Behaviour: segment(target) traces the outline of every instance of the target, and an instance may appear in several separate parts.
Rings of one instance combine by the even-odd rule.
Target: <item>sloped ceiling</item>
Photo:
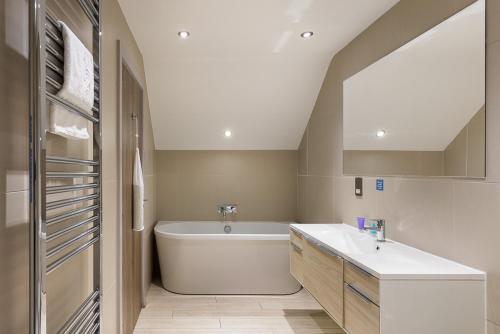
[[[331,59],[343,47],[399,0],[135,0],[118,0],[144,57],[156,149],[297,149]],[[299,36],[303,31],[314,31],[314,37],[305,40]],[[176,33],[185,29],[192,35],[184,41]],[[223,136],[228,128],[234,133],[230,139]]]

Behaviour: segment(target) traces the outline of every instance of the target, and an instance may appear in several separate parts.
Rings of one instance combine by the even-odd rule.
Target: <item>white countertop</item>
[[[291,228],[309,239],[313,239],[324,247],[330,250],[382,280],[463,280],[485,280],[487,275],[483,272],[394,241],[378,242],[367,232],[360,231],[354,227],[344,224],[291,224]]]

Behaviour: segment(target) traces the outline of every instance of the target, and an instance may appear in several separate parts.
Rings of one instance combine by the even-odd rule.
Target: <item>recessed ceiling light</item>
[[[227,139],[228,138],[232,136],[232,131],[230,130],[225,130],[224,135]]]
[[[311,31],[307,31],[300,34],[302,35],[299,35],[303,38],[307,39],[312,37],[314,33]]]
[[[386,131],[384,130],[379,130],[376,132],[376,136],[380,138],[384,137],[386,135]]]
[[[191,34],[187,31],[180,31],[179,30],[178,35],[181,39],[187,39],[190,35]]]

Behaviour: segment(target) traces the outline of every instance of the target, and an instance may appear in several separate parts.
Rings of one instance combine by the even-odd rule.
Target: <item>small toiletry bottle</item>
[[[376,238],[377,236],[377,224],[376,222],[372,222],[370,225],[370,235]]]

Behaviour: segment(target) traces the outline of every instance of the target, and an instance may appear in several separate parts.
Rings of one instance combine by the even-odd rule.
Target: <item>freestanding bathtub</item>
[[[173,292],[183,294],[289,294],[297,292],[302,286],[290,275],[289,264],[289,223],[255,222],[169,222],[163,221],[157,223],[154,230],[158,249],[163,288]]]

